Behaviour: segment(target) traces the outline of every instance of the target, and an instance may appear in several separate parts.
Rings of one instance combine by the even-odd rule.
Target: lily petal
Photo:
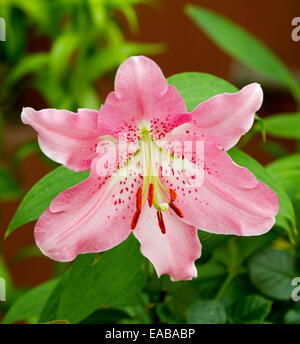
[[[46,155],[51,159],[74,171],[85,171],[90,169],[91,162],[96,156],[96,147],[99,140],[98,121],[99,112],[94,110],[81,109],[76,113],[64,110],[47,109],[36,111],[31,108],[24,108],[21,115],[23,123],[30,125],[37,131],[39,144],[42,151]]]
[[[128,59],[119,67],[115,80],[115,91],[110,93],[106,99],[105,103],[100,110],[101,115],[100,119],[101,133],[104,135],[112,135],[116,137],[119,133],[128,133],[132,141],[137,139],[136,131],[143,124],[152,126],[152,135],[159,138],[179,125],[187,122],[191,119],[190,115],[186,114],[186,105],[176,88],[168,84],[161,70],[157,64],[149,58],[142,56],[135,56]]]
[[[171,188],[175,190],[177,194],[176,203],[181,210],[184,216],[183,221],[205,231],[220,234],[231,234],[248,236],[251,235],[259,235],[264,233],[271,229],[275,222],[275,217],[278,212],[279,206],[277,194],[266,185],[256,179],[255,177],[249,170],[234,163],[226,152],[213,143],[205,142],[204,150],[204,175],[197,176],[194,172],[196,168],[190,172],[180,175],[169,175],[160,177],[166,188]],[[203,159],[203,157],[199,157],[195,160]],[[175,136],[178,141],[179,136]],[[189,163],[184,165],[188,167]],[[167,169],[163,167],[162,171]]]
[[[59,194],[52,202],[50,206],[40,217],[36,224],[34,233],[37,246],[41,249],[44,254],[57,261],[71,261],[79,254],[105,251],[117,245],[127,238],[130,233],[131,216],[127,216],[134,213],[136,204],[135,197],[138,187],[140,187],[142,178],[136,176],[131,173],[127,176],[100,177],[97,173],[97,158],[92,163],[92,168],[90,177],[81,183]]]
[[[158,277],[164,274],[169,274],[173,281],[188,280],[197,276],[197,271],[193,262],[201,256],[201,245],[195,228],[183,222],[174,214],[168,211],[163,214],[164,220],[166,227],[166,234],[162,234],[157,223],[157,219],[156,212],[148,207],[144,207],[142,214],[137,227],[133,232],[135,236],[141,244],[141,253],[152,262],[156,270]]]
[[[217,144],[226,150],[227,150],[234,146],[244,134],[249,131],[253,124],[255,112],[261,107],[263,99],[263,94],[260,84],[254,83],[244,87],[241,91],[232,94],[226,93],[217,95],[198,105],[191,113],[192,119],[192,123],[185,128],[190,134],[196,133],[196,135],[201,135],[204,140],[208,140]]]

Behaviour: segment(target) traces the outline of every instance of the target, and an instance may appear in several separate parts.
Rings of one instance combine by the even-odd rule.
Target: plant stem
[[[236,275],[236,271],[231,271],[228,275],[223,284],[219,290],[215,298],[215,301],[220,301],[229,284],[230,284],[232,280],[235,276]]]

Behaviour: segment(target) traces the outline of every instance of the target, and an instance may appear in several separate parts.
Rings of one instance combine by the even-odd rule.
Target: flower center
[[[162,158],[161,150],[157,145],[151,136],[148,128],[145,126],[141,128],[140,152],[142,156],[144,172],[143,173],[143,186],[138,189],[136,196],[136,209],[131,224],[131,230],[135,229],[141,213],[142,207],[147,199],[149,207],[155,206],[157,214],[158,223],[162,233],[166,234],[166,229],[163,218],[163,212],[167,211],[169,207],[173,210],[175,214],[181,218],[184,217],[182,212],[174,203],[177,196],[175,190],[165,188],[159,177],[158,171],[159,169],[159,159]]]

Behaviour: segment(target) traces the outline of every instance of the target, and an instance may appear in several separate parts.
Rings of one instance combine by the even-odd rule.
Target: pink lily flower
[[[91,170],[89,177],[79,184],[64,191],[57,196],[36,223],[34,234],[37,246],[50,258],[60,261],[71,261],[79,254],[105,251],[121,243],[132,232],[141,244],[141,253],[153,263],[158,275],[169,274],[173,281],[186,280],[198,276],[194,263],[201,255],[201,246],[197,234],[197,229],[219,234],[232,234],[241,236],[260,235],[270,230],[275,222],[274,218],[278,211],[278,197],[270,188],[256,179],[250,171],[234,163],[226,152],[252,127],[254,114],[262,105],[263,95],[260,84],[250,84],[237,93],[217,95],[198,105],[191,113],[187,112],[185,103],[175,87],[168,84],[159,67],[149,58],[140,56],[128,58],[119,68],[115,80],[115,91],[110,93],[99,111],[82,109],[75,113],[63,110],[46,109],[39,111],[29,108],[24,108],[21,121],[32,126],[37,131],[40,148],[48,157],[74,171]],[[186,154],[171,147],[174,140],[178,143],[203,141],[204,153],[192,148]],[[190,174],[179,168],[179,172],[163,173],[175,160],[185,164],[183,168],[193,170]],[[127,149],[115,148],[124,132],[129,145]],[[203,167],[203,174],[195,174],[193,168],[198,165]]]

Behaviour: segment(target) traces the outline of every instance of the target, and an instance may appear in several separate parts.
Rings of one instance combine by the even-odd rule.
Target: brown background
[[[232,73],[233,61],[211,42],[188,18],[183,11],[184,4],[189,3],[197,4],[219,12],[245,27],[251,32],[262,39],[295,72],[300,71],[300,43],[293,42],[291,38],[292,27],[291,22],[293,17],[300,16],[300,0],[294,0],[225,0],[193,0],[188,1],[180,0],[160,0],[158,6],[149,7],[141,5],[137,7],[141,31],[137,34],[130,33],[128,27],[123,26],[128,38],[147,42],[165,42],[168,50],[163,54],[154,57],[155,61],[160,65],[166,76],[181,72],[192,71],[207,72],[224,78],[230,81],[236,82]],[[50,276],[53,266],[48,258],[34,258],[18,263],[14,263],[12,258],[19,249],[33,244],[33,223],[24,226],[11,235],[3,244],[5,257],[9,265],[15,283],[20,286],[32,286],[38,284]],[[49,167],[37,156],[31,156],[22,165],[19,178],[26,191],[37,181],[49,171]],[[295,111],[295,105],[291,97],[282,90],[269,91],[266,85],[267,98],[261,113],[265,115],[281,111]],[[20,123],[18,127],[7,126],[6,135],[7,154],[12,153],[20,143],[34,137],[34,132]],[[2,235],[18,206],[18,202],[0,203],[1,233]],[[259,147],[257,137],[246,150],[263,163],[270,161],[271,157],[265,154]],[[19,106],[30,105],[39,108],[44,106],[43,102],[30,93],[23,95],[24,102]],[[42,41],[37,41],[34,48],[39,51],[39,45],[43,45]],[[294,147],[292,143],[286,143],[287,148],[293,151]],[[105,93],[113,87],[109,85],[101,93]]]

